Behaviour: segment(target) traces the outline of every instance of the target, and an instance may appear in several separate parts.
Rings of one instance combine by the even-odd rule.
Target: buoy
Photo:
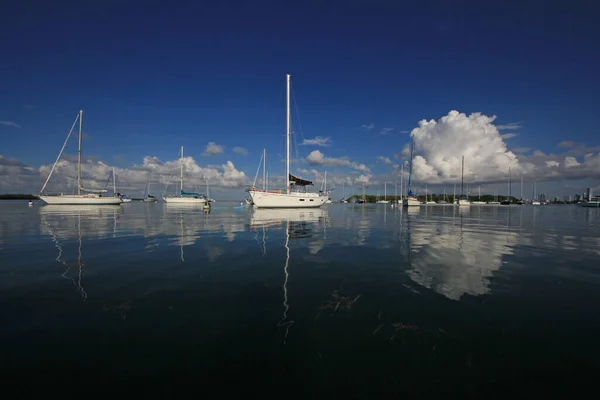
[[[28,205],[30,206],[28,207],[32,207],[34,205],[33,201],[29,201]]]

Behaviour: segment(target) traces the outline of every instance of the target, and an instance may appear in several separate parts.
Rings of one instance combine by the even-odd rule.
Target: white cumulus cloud
[[[388,165],[392,164],[391,158],[383,156],[378,156],[377,159],[377,161],[385,164]]]
[[[581,165],[577,160],[576,158],[571,156],[567,156],[564,160],[564,164],[565,168],[569,168],[576,167]]]
[[[367,124],[361,125],[361,128],[368,131],[373,130],[375,128],[375,124],[371,123],[372,124]]]
[[[224,153],[224,146],[216,144],[215,142],[209,142],[205,148],[204,152],[201,154],[204,156],[212,156],[219,155]]]
[[[232,150],[234,153],[242,155],[247,155],[248,153],[247,149],[243,148],[244,147],[235,146]]]
[[[450,111],[447,115],[437,120],[423,120],[419,122],[419,126],[411,131],[411,135],[415,143],[415,149],[413,163],[413,171],[414,177],[417,181],[433,183],[450,182],[459,182],[461,178],[461,170],[462,156],[465,156],[465,179],[472,182],[496,179],[505,177],[510,166],[514,173],[523,173],[531,170],[535,167],[529,163],[521,163],[514,153],[508,150],[498,129],[493,123],[496,117],[490,117],[477,112],[469,115],[455,111]],[[411,151],[408,144],[403,151],[403,156],[408,157]]]
[[[313,150],[307,157],[308,163],[312,165],[337,166],[352,168],[359,171],[370,172],[370,169],[366,165],[351,161],[346,158],[340,158],[326,157],[323,153],[318,150]]]

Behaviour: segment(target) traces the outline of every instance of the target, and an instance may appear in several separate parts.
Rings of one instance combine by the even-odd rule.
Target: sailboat
[[[151,171],[148,176],[147,184],[146,185],[145,194],[143,200],[143,202],[150,202],[152,203],[157,202],[158,199],[154,196],[150,194],[150,183]]]
[[[408,190],[408,194],[407,198],[402,200],[403,204],[403,206],[420,206],[421,204],[419,200],[415,197],[414,198],[411,186],[412,169],[413,163],[414,138],[411,143],[411,149],[410,160],[409,171]]]
[[[112,168],[113,182],[113,189],[114,195],[121,198],[124,203],[128,203],[132,201],[132,199],[128,196],[121,193],[116,192],[116,176],[114,167]]]
[[[324,187],[323,189],[325,193],[328,193],[327,188],[327,171],[325,171],[324,180]],[[328,196],[328,198],[325,203],[326,204],[332,204],[333,202],[331,198],[331,197]]]
[[[461,196],[458,201],[458,205],[461,206],[471,206],[471,202],[467,195],[466,197],[464,194],[463,188],[464,184],[464,154],[462,157],[461,183]]]
[[[483,201],[481,201],[481,186],[479,186],[478,191],[478,200],[471,203],[474,205],[483,205],[487,203]]]
[[[426,188],[425,203],[426,205],[437,204],[434,200],[433,202],[433,197],[431,197],[431,200],[428,200],[428,191],[427,186],[426,184]]]
[[[82,123],[83,111],[80,110],[76,119],[50,172],[40,192],[39,198],[48,204],[57,205],[119,205],[123,203],[122,199],[119,197],[103,196],[102,193],[106,193],[106,190],[96,190],[84,189],[81,184],[81,165],[82,143]],[[57,165],[77,122],[79,120],[79,131],[77,173],[77,194],[43,195],[44,191]],[[88,192],[83,194],[81,192]]]
[[[541,205],[537,198],[536,187],[536,182],[534,179],[534,188],[533,199],[531,203],[533,205]]]
[[[310,181],[298,178],[290,173],[290,141],[291,131],[290,100],[290,81],[291,75],[287,73],[287,93],[286,98],[287,102],[286,109],[286,171],[285,176],[286,188],[282,190],[262,190],[253,185],[249,189],[249,194],[255,207],[260,208],[306,208],[321,207],[329,198],[328,194],[323,192],[315,193],[297,190],[292,190],[291,185],[295,187],[304,187],[314,184]]]
[[[387,204],[390,202],[387,199],[387,182],[384,182],[384,200],[379,200],[375,202],[378,204]]]
[[[178,203],[197,204],[201,204],[206,203],[207,200],[205,196],[201,194],[192,192],[186,192],[183,190],[184,186],[184,172],[183,159],[184,149],[181,145],[180,158],[180,195],[171,196],[167,196],[163,197],[163,200],[168,203]]]

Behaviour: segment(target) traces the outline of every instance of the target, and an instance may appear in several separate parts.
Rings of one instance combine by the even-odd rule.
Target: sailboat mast
[[[266,190],[266,149],[263,149],[263,190]]]
[[[115,170],[113,166],[112,170],[113,178],[113,193],[117,194],[116,193],[116,181]]]
[[[180,167],[180,193],[183,194],[183,183],[184,179],[183,174],[183,164],[184,150],[183,146],[181,146],[181,150]]]
[[[509,165],[509,172],[508,189],[508,201],[510,201],[511,195],[511,170]]]
[[[521,175],[521,181],[520,198],[522,201],[523,197],[523,178]]]
[[[77,186],[77,191],[78,195],[81,195],[81,161],[82,133],[82,118],[83,112],[84,111],[80,110],[79,115],[79,130],[78,151],[78,165]]]
[[[289,195],[290,189],[290,183],[289,179],[290,173],[290,122],[291,124],[290,115],[290,81],[291,75],[287,73],[286,107],[286,175],[285,179],[286,185],[286,191]]]
[[[384,182],[384,200],[387,200],[387,182]]]
[[[403,182],[404,165],[404,160],[401,167],[401,183],[400,188],[401,186],[401,200],[403,197],[403,187],[404,189]]]
[[[462,161],[461,178],[461,197],[464,197],[463,184],[464,186],[464,154],[462,157]]]
[[[410,163],[409,168],[408,193],[408,197],[412,196],[411,185],[412,167],[413,163],[413,159],[414,141],[414,137],[411,143]]]

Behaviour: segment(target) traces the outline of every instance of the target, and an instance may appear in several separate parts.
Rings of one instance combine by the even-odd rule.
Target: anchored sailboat
[[[406,199],[403,199],[403,206],[420,206],[421,204],[417,198],[413,196],[413,193],[411,187],[412,168],[413,162],[414,138],[411,144],[411,148],[410,161],[409,170],[408,191],[408,195]]]
[[[286,134],[286,175],[285,173],[286,188],[282,190],[262,190],[253,185],[249,189],[249,194],[255,207],[260,208],[312,208],[322,206],[329,198],[328,194],[324,192],[314,193],[305,191],[291,190],[291,184],[295,187],[304,187],[314,184],[310,181],[296,177],[290,173],[290,141],[291,131],[290,100],[290,79],[291,75],[287,74],[287,81]]]
[[[118,197],[103,196],[102,193],[106,193],[106,190],[96,190],[84,189],[81,184],[81,165],[82,143],[82,123],[83,111],[80,110],[76,119],[50,172],[40,192],[39,198],[48,204],[57,205],[119,205],[123,203],[122,199]],[[77,194],[43,195],[44,191],[55,169],[66,146],[75,126],[79,120],[78,162],[77,163]],[[82,194],[82,191],[87,193]]]
[[[192,192],[186,192],[183,190],[184,186],[184,172],[183,159],[184,149],[181,145],[180,170],[180,195],[171,196],[167,196],[163,197],[163,200],[168,203],[178,203],[197,204],[201,204],[206,203],[207,200],[205,196],[201,194]]]
[[[464,154],[462,157],[461,183],[461,196],[458,201],[458,205],[461,206],[470,206],[471,202],[468,196],[464,195],[463,186],[464,188]]]

